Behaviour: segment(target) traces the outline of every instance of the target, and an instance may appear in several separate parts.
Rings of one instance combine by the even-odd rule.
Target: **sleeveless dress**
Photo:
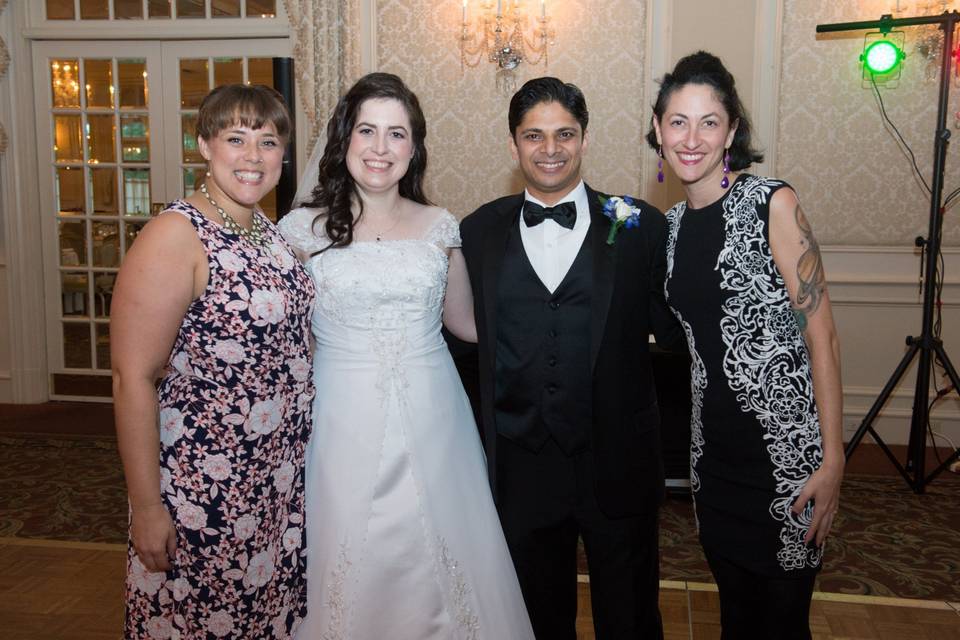
[[[306,264],[317,285],[318,303],[313,318],[315,383],[314,428],[307,453],[307,508],[309,558],[308,615],[296,638],[303,640],[509,640],[534,638],[491,495],[483,451],[468,399],[440,331],[448,263],[445,248],[460,246],[457,219],[443,210],[421,239],[358,242],[314,254],[329,244],[323,235],[323,220],[312,226],[317,210],[297,208],[280,221],[280,230],[292,245],[312,256]]]
[[[792,310],[789,294],[774,262],[768,239],[770,198],[787,183],[742,173],[722,199],[698,211],[679,203],[666,214],[669,222],[666,297],[685,330],[692,358],[691,480],[702,546],[718,556],[767,577],[783,577],[816,570],[821,564],[822,548],[802,543],[812,517],[812,503],[799,515],[792,514],[792,504],[813,472],[822,464],[822,444],[807,347]]]
[[[204,293],[191,304],[181,324],[159,391],[161,494],[177,529],[177,549],[170,572],[148,573],[131,546],[128,553],[125,639],[289,638],[305,614],[306,594],[303,470],[313,396],[309,346],[309,320],[315,295],[313,283],[271,223],[267,225],[265,246],[259,248],[209,220],[186,201],[176,201],[168,209],[187,218],[195,228],[208,258],[209,282]]]

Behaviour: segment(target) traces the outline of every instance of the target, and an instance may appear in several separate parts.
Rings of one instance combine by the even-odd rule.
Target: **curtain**
[[[360,61],[358,41],[359,27],[359,0],[284,0],[294,42],[294,54],[297,89],[307,120],[307,148],[312,149],[322,136],[327,121],[339,97],[360,74]]]

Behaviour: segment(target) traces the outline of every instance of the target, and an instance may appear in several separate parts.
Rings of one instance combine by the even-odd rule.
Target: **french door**
[[[197,109],[203,96],[216,86],[238,82],[273,85],[273,58],[290,56],[288,39],[161,41],[34,42],[33,57],[41,212],[45,252],[44,269],[48,361],[51,375],[51,397],[57,399],[110,399],[109,320],[113,286],[121,261],[152,214],[174,199],[190,194],[205,170],[194,135]],[[269,216],[275,209],[275,193],[261,202]]]

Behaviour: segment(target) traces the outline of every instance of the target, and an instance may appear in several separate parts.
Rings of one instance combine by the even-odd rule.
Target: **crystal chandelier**
[[[79,70],[76,65],[69,62],[62,63],[56,60],[51,63],[51,70],[53,97],[53,107],[62,107],[79,106],[79,84],[77,80]]]
[[[936,26],[917,27],[914,36],[914,53],[923,59],[924,69],[924,80],[929,81],[935,81],[939,72],[943,37],[942,30]],[[913,8],[907,0],[895,0],[894,5],[890,8],[894,18],[906,17],[910,11],[915,15],[936,15],[944,13],[952,9],[954,4],[953,0],[918,0]]]
[[[539,14],[532,22],[525,10],[522,0],[480,0],[476,9],[471,9],[468,0],[462,0],[462,18],[459,40],[461,69],[476,67],[485,59],[497,65],[496,82],[498,90],[508,95],[516,89],[515,71],[522,62],[535,66],[543,61],[545,69],[548,64],[548,49],[555,44],[555,37],[546,8],[546,0],[539,0]]]

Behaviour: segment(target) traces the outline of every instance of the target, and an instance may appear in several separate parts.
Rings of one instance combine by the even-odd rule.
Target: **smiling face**
[[[410,118],[401,102],[391,98],[374,98],[363,102],[358,112],[346,156],[347,169],[361,192],[380,193],[394,189],[407,172],[414,150],[411,132]]]
[[[736,123],[731,124],[728,113],[710,86],[702,84],[688,84],[672,92],[660,121],[654,120],[657,139],[662,146],[663,155],[688,192],[692,189],[712,191],[715,184],[718,198],[723,190],[720,186],[722,178],[722,164],[725,151],[732,143],[736,129]]]
[[[548,205],[553,205],[573,189],[580,182],[582,157],[587,147],[587,137],[577,119],[558,102],[542,102],[529,109],[518,125],[510,142],[512,157],[517,161],[526,181],[527,190],[536,198]]]
[[[220,131],[209,140],[198,138],[200,152],[207,161],[211,177],[208,181],[208,188],[213,198],[219,202],[231,201],[249,210],[278,183],[282,165],[284,146],[272,123],[266,122],[260,129],[254,129],[237,123]]]

